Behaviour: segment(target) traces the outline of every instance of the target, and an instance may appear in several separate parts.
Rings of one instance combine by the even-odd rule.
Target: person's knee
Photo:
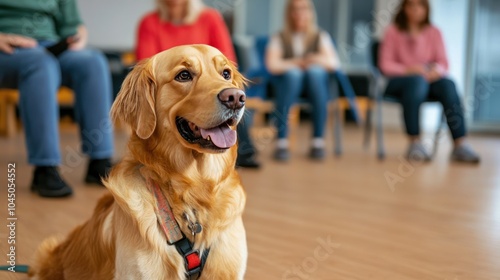
[[[444,98],[446,100],[452,103],[460,103],[460,99],[457,92],[455,84],[452,80],[445,78],[442,79],[436,82],[438,87],[439,94],[441,94]]]
[[[288,81],[300,81],[302,78],[304,74],[304,73],[301,69],[297,68],[293,68],[289,70],[288,70],[284,73],[282,75],[283,78]]]
[[[319,66],[310,66],[306,71],[306,83],[310,92],[312,100],[318,102],[324,103],[327,101],[329,94],[328,81],[329,77],[329,73],[323,68]]]
[[[74,51],[69,55],[71,55],[71,59],[74,64],[73,65],[81,71],[89,71],[94,72],[98,71],[107,72],[107,65],[105,56],[99,51],[91,49],[85,49],[78,51]]]
[[[322,67],[317,65],[313,65],[309,67],[305,72],[306,75],[311,78],[326,78],[328,75],[327,71]]]
[[[425,99],[429,90],[429,83],[425,78],[424,76],[420,75],[412,75],[414,76],[409,76],[406,82],[406,86],[407,90],[411,91],[413,96],[413,97],[422,99],[423,98]]]
[[[55,87],[59,86],[61,80],[60,69],[58,61],[53,55],[49,53],[44,50],[38,49],[34,49],[23,54],[23,59],[19,61],[20,68],[20,76],[21,82],[28,79],[32,79],[32,77],[39,77],[40,83],[45,83],[50,80]]]
[[[410,85],[415,86],[419,87],[418,86],[422,87],[423,86],[428,86],[428,82],[424,76],[420,75],[412,75],[407,77],[407,84]]]
[[[456,92],[456,88],[455,83],[451,80],[447,78],[443,78],[436,82],[436,83],[439,88],[443,91],[450,92]]]
[[[26,53],[23,58],[26,63],[25,67],[21,68],[21,70],[36,71],[47,74],[52,75],[59,75],[59,65],[57,59],[51,54],[43,50],[35,50]]]
[[[450,79],[445,77],[437,81],[437,83],[439,83],[445,86],[448,86],[455,87],[455,83]]]

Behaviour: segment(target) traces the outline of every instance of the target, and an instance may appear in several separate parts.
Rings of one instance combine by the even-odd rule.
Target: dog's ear
[[[238,71],[236,65],[233,63],[231,63],[233,75],[233,83],[237,88],[244,89],[247,84],[248,84],[248,80]]]
[[[122,120],[130,126],[140,139],[148,139],[154,132],[156,125],[155,98],[157,87],[154,76],[152,72],[152,60],[148,59],[136,65],[123,82],[121,89],[111,109],[111,116],[114,121]]]

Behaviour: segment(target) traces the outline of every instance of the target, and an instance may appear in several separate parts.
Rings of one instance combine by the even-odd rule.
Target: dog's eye
[[[225,69],[222,73],[222,77],[226,80],[230,80],[231,78],[231,71],[229,69]]]
[[[185,70],[184,70],[180,72],[175,78],[176,81],[183,82],[191,81],[193,79],[191,73],[189,71]]]

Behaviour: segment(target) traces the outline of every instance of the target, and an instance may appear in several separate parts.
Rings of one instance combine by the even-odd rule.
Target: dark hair
[[[408,19],[405,10],[406,5],[407,5],[410,0],[403,0],[396,15],[394,19],[395,24],[400,30],[407,31],[409,27],[408,24]],[[420,26],[421,28],[431,24],[430,19],[430,5],[429,0],[420,0],[421,3],[425,8],[427,12],[424,21],[422,22]]]

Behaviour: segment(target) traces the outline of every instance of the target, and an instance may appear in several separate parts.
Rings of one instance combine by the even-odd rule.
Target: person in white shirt
[[[313,128],[313,137],[310,155],[311,159],[323,159],[325,155],[323,138],[327,116],[327,106],[330,94],[328,84],[329,74],[335,72],[340,66],[339,59],[330,35],[317,27],[315,8],[311,0],[289,0],[286,7],[285,22],[284,29],[271,38],[266,51],[266,67],[273,76],[273,80],[276,90],[275,110],[274,114],[278,132],[278,139],[274,157],[277,161],[287,161],[289,157],[288,143],[287,139],[288,127],[287,119],[290,108],[304,90],[305,90],[312,105]]]

